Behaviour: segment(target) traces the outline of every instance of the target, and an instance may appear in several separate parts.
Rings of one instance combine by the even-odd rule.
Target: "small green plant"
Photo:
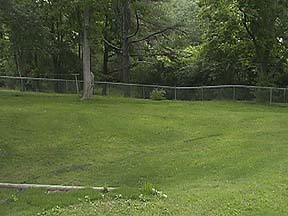
[[[116,194],[114,198],[115,200],[119,200],[122,199],[122,194]]]
[[[109,192],[108,185],[106,183],[103,187],[102,193],[104,193],[104,194]]]
[[[153,184],[149,183],[144,183],[143,187],[141,189],[142,194],[147,195],[153,195],[153,191],[154,187]]]
[[[161,191],[159,191],[156,189],[155,188],[151,183],[145,183],[142,188],[141,191],[141,195],[140,193],[139,199],[144,202],[148,201],[152,198],[159,198],[157,199],[167,198],[168,196]]]
[[[154,89],[150,94],[150,99],[155,100],[159,100],[157,101],[164,100],[166,99],[166,91],[162,89]]]
[[[91,203],[91,199],[87,194],[84,198],[85,202],[90,203]]]
[[[58,206],[56,206],[50,209],[51,210],[46,210],[42,212],[37,213],[37,216],[59,216],[63,210]]]
[[[158,197],[159,198],[167,198],[168,196],[164,193],[161,191],[156,190],[158,189],[152,188],[152,193],[153,195]]]
[[[13,194],[11,197],[11,201],[15,202],[19,200],[18,199],[17,195]]]

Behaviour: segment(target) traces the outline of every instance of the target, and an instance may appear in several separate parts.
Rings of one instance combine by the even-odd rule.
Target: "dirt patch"
[[[80,171],[87,170],[90,166],[91,168],[92,164],[84,164],[80,165],[75,165],[69,166],[55,170],[51,172],[52,174],[59,175],[65,173],[76,171]]]
[[[184,143],[192,143],[196,141],[199,141],[207,139],[221,136],[221,134],[213,134],[215,135],[211,135],[200,137],[198,137],[193,139],[185,140]]]

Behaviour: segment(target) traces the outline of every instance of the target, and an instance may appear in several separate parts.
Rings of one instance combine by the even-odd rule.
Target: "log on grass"
[[[117,188],[109,187],[92,187],[76,186],[72,186],[54,185],[50,185],[32,184],[22,184],[4,183],[0,183],[0,188],[11,189],[24,189],[35,188],[46,189],[50,191],[67,191],[76,190],[87,189],[91,189],[103,192],[108,192],[116,189]]]

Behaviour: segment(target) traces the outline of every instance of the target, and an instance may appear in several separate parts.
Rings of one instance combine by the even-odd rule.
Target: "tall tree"
[[[256,62],[258,70],[258,82],[261,84],[269,84],[272,77],[270,76],[272,71],[271,70],[273,66],[273,51],[277,43],[277,20],[279,17],[279,1],[272,0],[252,1],[244,0],[246,1],[239,1],[239,9],[243,15],[242,22],[254,46],[255,52]]]
[[[124,0],[122,3],[122,80],[125,82],[129,82],[130,80],[130,57],[129,52],[130,44],[129,40],[130,36],[129,36],[131,21],[131,10],[130,6],[131,2],[130,0]]]
[[[93,96],[94,82],[94,76],[91,71],[91,57],[89,37],[90,16],[90,10],[89,5],[85,5],[84,8],[84,16],[83,43],[83,78],[84,82],[82,99],[87,100],[85,99],[89,99]]]

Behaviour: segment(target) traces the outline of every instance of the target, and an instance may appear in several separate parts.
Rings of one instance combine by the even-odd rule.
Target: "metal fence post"
[[[79,88],[78,77],[77,79],[78,74],[73,74],[75,75],[75,79],[76,87],[77,94],[79,94],[80,90],[79,92]]]
[[[133,97],[133,87],[131,86],[129,86],[129,97]]]
[[[174,100],[177,100],[177,86],[175,86],[174,95]]]
[[[274,103],[273,102],[273,88],[270,88],[270,104]]]
[[[145,99],[145,89],[143,85],[142,90],[142,98]]]
[[[20,91],[25,91],[24,82],[23,84],[23,79],[21,78],[21,74],[20,76]]]
[[[108,97],[110,94],[110,86],[108,82],[107,84],[107,93],[106,93]]]
[[[201,87],[201,98],[203,102],[204,100],[204,87]]]
[[[236,98],[236,88],[237,87],[233,86],[233,99],[235,102]]]
[[[286,87],[284,90],[284,103],[286,103]]]
[[[66,79],[65,83],[66,89],[66,93],[68,93],[68,81]]]

